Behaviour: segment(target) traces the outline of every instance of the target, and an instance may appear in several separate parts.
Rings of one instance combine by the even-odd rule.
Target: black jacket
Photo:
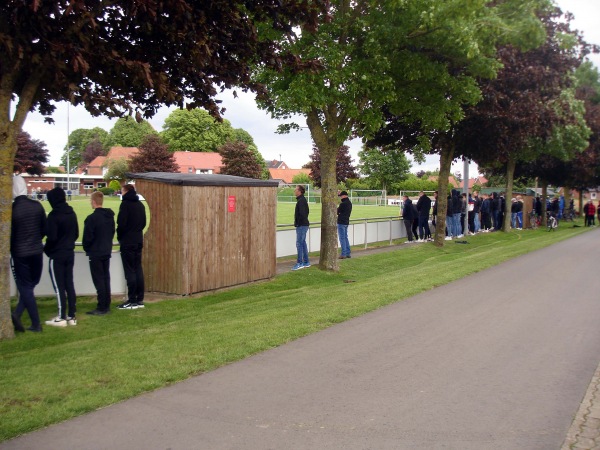
[[[40,202],[35,200],[29,199],[26,195],[16,196],[12,205],[11,240],[11,256],[24,257],[40,254],[43,252],[43,245],[42,240],[46,233],[46,217],[44,209]]]
[[[459,190],[452,189],[451,193],[452,197],[452,213],[455,214],[461,214],[462,212],[462,201]]]
[[[419,198],[416,205],[417,210],[419,214],[419,217],[429,217],[431,206],[431,199],[425,194],[420,197]]]
[[[146,220],[145,207],[139,199],[136,192],[132,189],[127,192],[123,195],[117,219],[117,239],[121,245],[134,244],[139,244],[143,243],[143,230],[146,225]]]
[[[414,220],[416,217],[413,207],[412,201],[410,199],[406,199],[404,203],[402,212],[402,216],[403,220]]]
[[[337,223],[344,225],[349,225],[349,221],[352,209],[352,204],[349,198],[341,198],[341,202],[338,206],[337,211]]]
[[[309,226],[310,224],[308,219],[309,213],[309,209],[308,204],[306,199],[303,195],[297,196],[297,202],[295,207],[294,222],[294,227],[305,226]]]
[[[113,239],[115,231],[114,213],[111,209],[103,208],[96,208],[85,220],[84,224],[83,243],[84,250],[89,257],[94,258],[106,258],[111,256],[112,250]]]
[[[52,193],[56,190],[52,189],[47,195],[49,201],[53,209],[49,214],[47,220],[47,237],[44,251],[48,257],[54,259],[71,255],[74,253],[75,243],[79,235],[79,231],[77,217],[72,207],[65,202],[64,197],[55,198]]]

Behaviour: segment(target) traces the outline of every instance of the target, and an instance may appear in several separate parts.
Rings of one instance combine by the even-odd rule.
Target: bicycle
[[[530,228],[535,230],[536,229],[538,228],[539,224],[539,218],[535,212],[533,211],[529,213],[529,218]]]
[[[548,231],[552,231],[556,229],[558,226],[558,222],[553,213],[547,212],[547,227]]]
[[[576,217],[576,215],[574,209],[566,209],[563,214],[563,220],[570,221],[574,221]]]

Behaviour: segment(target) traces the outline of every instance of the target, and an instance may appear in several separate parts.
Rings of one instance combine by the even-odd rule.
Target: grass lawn
[[[470,245],[455,245],[451,241],[441,249],[429,244],[400,247],[395,251],[343,261],[339,273],[322,272],[317,267],[278,276],[273,280],[197,297],[170,299],[148,304],[144,310],[116,311],[104,317],[86,316],[84,312],[93,308],[93,298],[78,298],[78,326],[61,329],[45,327],[44,332],[19,334],[14,340],[0,342],[0,441],[64,420],[219,367],[406,298],[586,231],[583,227],[573,228],[571,224],[562,224],[557,231],[549,233],[545,230],[484,234],[469,239]],[[42,299],[38,302],[42,319],[46,320],[56,314],[54,299]],[[23,318],[28,326],[26,313]]]

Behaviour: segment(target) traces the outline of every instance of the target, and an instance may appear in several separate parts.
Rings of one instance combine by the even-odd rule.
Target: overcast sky
[[[220,96],[226,109],[224,117],[229,120],[234,128],[242,128],[252,135],[265,160],[282,159],[292,168],[299,168],[309,160],[309,155],[312,151],[312,142],[309,131],[305,128],[298,132],[281,135],[275,133],[278,123],[266,113],[256,108],[252,94],[240,93],[238,98],[233,98],[230,92]],[[37,113],[30,113],[23,128],[34,138],[44,141],[49,149],[51,165],[58,165],[69,133],[78,128],[88,128],[101,127],[107,130],[111,129],[115,120],[102,117],[94,118],[82,107],[67,107],[67,103],[59,103],[53,117],[55,121],[54,125],[44,124],[42,116]],[[559,7],[574,14],[573,28],[581,30],[587,42],[600,45],[600,28],[597,22],[600,15],[600,0],[555,0]],[[149,121],[157,131],[161,131],[165,119],[173,109],[161,108],[155,117]],[[439,157],[430,156],[422,167],[413,164],[412,172],[422,169],[433,170],[439,168]],[[357,154],[361,147],[361,142],[356,139],[346,143],[349,147],[355,164],[359,164]],[[463,162],[454,163],[452,170],[463,172]],[[591,58],[596,67],[600,67],[600,55],[592,55]],[[477,168],[473,164],[470,169],[471,177]],[[299,119],[300,124],[305,126],[305,120]]]

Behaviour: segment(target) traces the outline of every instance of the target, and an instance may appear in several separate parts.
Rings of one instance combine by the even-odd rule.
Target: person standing
[[[341,252],[339,259],[351,258],[351,251],[348,236],[348,230],[350,217],[352,209],[352,204],[346,191],[342,191],[337,195],[340,197],[341,201],[337,209],[337,225],[339,241],[340,241]]]
[[[294,193],[297,201],[295,208],[294,219],[294,224],[296,231],[297,263],[292,268],[292,270],[298,270],[310,267],[308,252],[308,248],[306,242],[306,237],[310,224],[308,219],[309,213],[309,208],[307,200],[304,196],[305,190],[304,186],[298,185],[295,189]]]
[[[473,202],[474,206],[473,210],[474,216],[473,215],[474,221],[474,228],[473,232],[476,234],[480,232],[481,228],[481,223],[480,219],[481,207],[482,202],[477,191],[473,191]]]
[[[97,294],[97,308],[86,313],[92,315],[104,315],[110,313],[111,296],[110,273],[110,260],[112,252],[113,237],[115,232],[114,213],[111,209],[103,208],[103,195],[101,191],[96,191],[91,194],[91,205],[94,211],[85,220],[82,244],[84,250],[89,258],[89,265],[92,278]]]
[[[412,202],[408,196],[404,194],[403,199],[404,199],[403,204],[402,216],[406,231],[407,237],[407,241],[404,243],[413,243],[413,237],[412,228],[413,222],[416,217],[414,213]]]
[[[35,286],[39,283],[43,267],[43,251],[44,245],[42,240],[46,233],[46,217],[44,209],[39,202],[28,198],[26,182],[20,175],[13,176],[13,196],[10,245],[11,263],[19,296],[17,305],[11,317],[15,330],[21,332],[26,331],[20,319],[26,309],[32,324],[27,330],[35,332],[41,332],[42,328],[34,292]]]
[[[76,294],[73,279],[74,255],[75,242],[79,235],[79,230],[77,217],[71,206],[66,203],[65,191],[59,186],[47,192],[47,197],[52,209],[47,218],[47,236],[44,251],[49,259],[49,272],[52,283],[57,296],[58,310],[58,316],[44,323],[49,326],[64,327],[77,324],[76,317]]]
[[[431,234],[429,226],[429,216],[431,208],[431,199],[422,191],[418,194],[420,195],[418,200],[416,206],[418,212],[418,216],[419,238],[420,241],[431,240]]]
[[[595,206],[592,201],[591,199],[584,205],[583,212],[584,210],[585,219],[584,224],[587,228],[587,226],[592,226],[592,225],[594,221],[595,210]]]
[[[133,185],[127,184],[122,187],[123,195],[117,218],[117,230],[116,228],[117,239],[120,244],[120,250],[124,273],[127,285],[128,299],[116,308],[123,310],[144,308],[144,278],[141,259],[143,246],[143,231],[146,225],[146,218],[145,207],[139,199]]]

